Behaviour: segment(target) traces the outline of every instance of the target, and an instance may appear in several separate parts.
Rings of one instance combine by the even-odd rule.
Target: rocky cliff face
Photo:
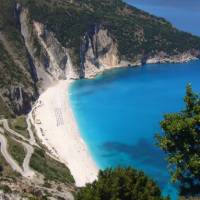
[[[115,40],[106,28],[98,24],[95,24],[85,35],[82,41],[81,50],[81,60],[82,76],[85,78],[89,78],[94,76],[101,72],[102,72],[106,69],[114,68],[114,67],[118,66],[120,62],[118,48],[117,42]]]
[[[26,114],[27,113],[31,110],[32,106],[32,103],[36,100],[37,96],[37,93],[31,88],[26,88],[22,85],[14,84],[8,88],[4,89],[1,90],[1,96],[2,98],[6,103],[10,109],[10,111],[18,115]]]
[[[23,35],[26,47],[30,56],[30,59],[32,63],[32,70],[35,81],[36,80],[38,87],[41,91],[45,89],[55,82],[62,79],[75,79],[79,78],[79,74],[77,74],[73,66],[67,49],[62,46],[55,37],[53,33],[46,30],[44,25],[40,23],[35,21],[30,18],[28,9],[22,7],[18,4],[19,20],[21,28],[21,34]]]
[[[69,54],[69,50],[61,45],[53,33],[47,30],[43,24],[35,21],[31,19],[28,9],[24,8],[17,4],[17,10],[19,17],[19,21],[21,29],[21,32],[24,38],[25,44],[31,59],[32,63],[32,70],[34,78],[38,83],[40,89],[44,89],[48,87],[56,81],[62,79],[70,79],[89,78],[93,77],[107,69],[114,68],[120,66],[120,61],[117,43],[114,38],[109,32],[106,28],[99,24],[95,24],[87,31],[82,39],[80,50],[80,66],[75,66],[73,65]]]
[[[179,63],[186,62],[200,58],[200,51],[192,49],[183,53],[177,52],[177,54],[169,55],[168,53],[161,51],[162,52],[157,52],[151,55],[142,54],[132,58],[133,61],[121,60],[117,42],[116,40],[106,28],[100,24],[94,24],[89,30],[83,37],[82,42],[80,53],[81,61],[80,65],[81,69],[81,74],[78,76],[85,78],[92,78],[98,74],[106,70],[119,67],[136,66],[145,64],[168,63]]]
[[[33,65],[34,79],[38,81],[39,88],[43,90],[56,81],[62,79],[68,79],[91,78],[106,70],[118,67],[124,67],[128,65],[135,66],[147,63],[155,63],[178,62],[184,62],[200,57],[200,51],[194,50],[175,54],[177,55],[170,55],[164,52],[158,52],[153,55],[142,55],[132,58],[132,61],[121,60],[117,41],[107,28],[100,24],[93,24],[85,34],[81,40],[80,49],[80,66],[74,66],[71,60],[69,53],[70,49],[64,48],[52,32],[48,31],[44,25],[31,19],[28,9],[24,8],[17,4],[17,11],[19,14],[19,21],[21,28],[21,32],[24,38],[26,47],[29,53]]]

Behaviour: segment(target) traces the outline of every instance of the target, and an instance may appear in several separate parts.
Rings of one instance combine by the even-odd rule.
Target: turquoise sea
[[[124,166],[132,166],[143,171],[155,180],[161,187],[163,194],[168,194],[175,200],[177,193],[176,185],[171,184],[165,160],[164,155],[155,145],[155,141],[154,137],[157,132],[161,133],[159,122],[163,119],[163,115],[167,113],[179,111],[184,108],[183,98],[185,94],[185,87],[187,83],[191,83],[195,92],[200,92],[200,61],[193,61],[185,64],[163,64],[147,65],[135,68],[131,67],[124,68],[108,71],[92,80],[80,80],[73,83],[70,89],[71,94],[70,98],[74,113],[80,128],[81,134],[87,144],[90,151],[95,161],[102,170],[107,167]]]

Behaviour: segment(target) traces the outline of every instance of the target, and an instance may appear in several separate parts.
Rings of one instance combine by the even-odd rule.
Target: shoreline
[[[85,185],[86,183],[90,183],[97,179],[98,172],[98,168],[89,151],[86,144],[82,138],[80,133],[79,128],[70,104],[69,93],[69,88],[72,81],[66,80],[61,80],[41,94],[39,98],[33,107],[31,112],[32,118],[33,123],[37,132],[38,137],[51,153],[68,167],[71,173],[75,180],[76,185],[80,187]]]
[[[71,173],[75,180],[76,185],[79,187],[85,186],[86,183],[90,183],[97,179],[99,169],[97,165],[93,159],[91,154],[85,142],[81,136],[80,131],[71,106],[69,96],[69,88],[71,84],[74,80],[60,80],[45,90],[39,97],[32,108],[31,112],[29,114],[31,120],[36,129],[37,135],[42,142],[48,149],[52,156],[64,163],[69,169]],[[180,62],[173,62],[174,64],[198,60],[198,58],[191,58]],[[154,64],[158,63],[163,64],[168,62],[161,63],[156,61],[156,63],[152,62],[148,62],[145,64]],[[124,66],[117,66],[111,69],[124,68]],[[129,67],[136,67],[142,65],[136,65],[134,66],[126,66]],[[88,77],[90,79],[97,77],[96,76]],[[107,69],[103,71],[110,71]]]
[[[117,65],[113,66],[105,66],[95,71],[91,71],[83,78],[88,79],[92,79],[101,74],[107,71],[114,69],[120,68],[135,67],[139,67],[150,64],[177,64],[188,63],[188,62],[200,60],[200,57],[197,57],[190,54],[184,53],[179,55],[166,57],[163,58],[158,56],[152,57],[149,58],[144,61],[140,59],[134,62],[131,62],[123,60]]]

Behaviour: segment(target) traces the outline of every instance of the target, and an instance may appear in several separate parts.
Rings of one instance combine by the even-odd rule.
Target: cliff
[[[151,15],[136,8],[128,5],[120,0],[104,1],[96,0],[90,1],[84,0],[80,1],[58,0],[47,1],[43,0],[39,1],[33,0],[18,0],[15,2],[11,0],[0,0],[1,5],[0,10],[0,44],[1,48],[0,61],[1,76],[0,93],[0,101],[4,102],[4,106],[0,107],[0,113],[4,114],[8,112],[19,115],[27,112],[31,109],[31,105],[42,91],[60,79],[68,79],[91,78],[104,71],[115,67],[134,66],[141,65],[147,63],[184,62],[192,59],[196,59],[200,57],[200,38],[178,30],[165,20]]]
[[[91,78],[106,70],[118,67],[125,67],[128,65],[135,66],[147,63],[184,62],[200,57],[200,51],[197,49],[189,49],[187,48],[183,51],[178,51],[178,49],[173,49],[174,52],[167,52],[167,50],[157,50],[153,53],[138,53],[131,58],[125,58],[120,51],[119,42],[110,29],[104,23],[90,23],[80,39],[79,54],[74,56],[73,47],[68,48],[62,45],[62,40],[60,43],[56,34],[49,29],[47,25],[33,19],[28,9],[23,7],[18,3],[16,12],[19,14],[19,20],[21,28],[21,33],[24,38],[26,47],[32,60],[34,67],[35,74],[40,88],[45,89],[54,82],[60,79],[68,79]],[[71,58],[78,57],[79,59],[79,64]]]
[[[34,84],[34,81],[32,80],[28,66],[28,59],[26,56],[26,51],[24,47],[22,47],[20,42],[13,41],[11,37],[0,31],[0,77],[0,114],[3,114],[8,117],[15,114],[20,115],[28,112],[31,108],[31,104],[36,100],[37,94],[37,89]],[[15,34],[15,32],[12,33]]]
[[[107,29],[98,24],[95,24],[90,28],[88,32],[86,32],[82,40],[80,51],[80,57],[81,59],[80,66],[82,70],[81,72],[81,76],[85,78],[89,78],[94,76],[99,73],[104,71],[106,69],[110,69],[115,67],[119,65],[120,61],[117,42],[115,40],[112,36]]]
[[[31,19],[29,13],[28,9],[24,8],[18,3],[16,11],[18,13],[21,31],[21,33],[24,39],[26,48],[30,56],[32,63],[32,71],[34,71],[34,78],[38,85],[38,89],[45,89],[55,82],[61,79],[74,78],[78,78],[78,73],[76,73],[74,69],[67,49],[61,45],[52,32],[45,29],[44,25]]]

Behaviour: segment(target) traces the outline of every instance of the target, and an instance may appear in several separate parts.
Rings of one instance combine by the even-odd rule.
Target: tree
[[[172,176],[172,181],[180,183],[180,191],[181,195],[199,195],[200,189],[200,99],[199,95],[194,93],[190,84],[186,89],[186,95],[184,100],[185,104],[185,109],[181,112],[170,114],[165,115],[163,121],[161,121],[161,126],[164,132],[164,135],[157,135],[157,141],[160,148],[166,153],[170,171]]]
[[[100,171],[98,176],[98,180],[93,182],[92,184],[87,184],[86,187],[80,189],[80,190],[76,196],[76,200],[165,200],[169,198],[162,198],[160,190],[154,181],[145,176],[143,172],[138,171],[131,168],[118,168],[116,169],[108,169],[104,171]]]

